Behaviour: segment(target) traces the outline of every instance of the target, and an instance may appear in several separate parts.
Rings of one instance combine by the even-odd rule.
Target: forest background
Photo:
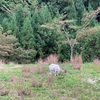
[[[52,54],[54,55],[56,54],[61,62],[67,61],[70,60],[71,50],[68,40],[70,40],[70,42],[78,37],[78,41],[74,41],[73,54],[74,55],[80,54],[82,57],[84,62],[87,62],[92,61],[95,59],[100,59],[100,14],[99,10],[100,2],[99,0],[0,0],[0,58],[4,60],[6,63],[10,61],[13,61],[19,63],[32,63],[36,61],[41,58],[45,58]]]

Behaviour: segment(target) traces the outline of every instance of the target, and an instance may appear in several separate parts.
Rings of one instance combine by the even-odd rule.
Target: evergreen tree
[[[0,47],[0,58],[4,60],[5,63],[8,63],[9,61],[13,61],[17,63],[32,63],[34,60],[35,54],[36,56],[36,51],[31,49],[29,50],[25,50],[20,47],[17,47],[16,49],[16,44],[19,44],[16,42],[18,42],[16,38],[12,35],[6,36],[5,38],[5,35],[1,34],[0,35],[0,44],[1,42]]]
[[[33,34],[36,34],[38,32],[40,23],[40,17],[37,7],[32,14],[32,23],[31,21],[33,29]]]
[[[0,24],[0,34],[2,34],[3,30],[3,28]]]
[[[22,6],[20,5],[16,11],[15,13],[17,25],[18,26],[18,30],[19,32],[15,35],[19,37],[16,38],[20,37],[20,33],[22,29],[23,24],[25,16],[23,10]]]
[[[12,33],[15,37],[17,35],[19,31],[19,27],[17,25],[17,20],[15,15],[14,15],[10,18],[12,19],[11,22],[11,27]]]
[[[85,61],[93,61],[95,59],[100,59],[100,33],[98,33],[90,35],[84,39],[81,43],[82,46],[83,44],[83,49],[82,54],[84,62]]]
[[[45,5],[43,5],[41,11],[40,10],[40,15],[42,23],[42,24],[45,23],[52,21],[51,13],[50,12],[47,6]]]
[[[59,49],[58,51],[58,46],[60,34],[59,34],[55,31],[49,30],[45,28],[41,28],[41,32],[40,33],[42,37],[41,37],[43,41],[44,39],[42,46],[42,51],[44,56],[49,56],[47,55],[58,53]],[[44,6],[41,10],[41,11],[40,15],[42,20],[41,19],[43,25],[44,24],[45,24],[49,22],[52,22],[52,16],[47,6]]]
[[[100,5],[100,1],[93,0],[89,0],[89,3],[92,9],[89,10],[96,10]]]
[[[4,18],[2,22],[2,26],[4,30],[4,32],[8,31],[10,27],[8,26],[10,26],[9,22],[7,18]]]
[[[34,38],[33,31],[31,23],[31,17],[29,16],[31,16],[29,12],[28,17],[27,15],[24,21],[23,25],[20,36],[20,42],[23,48],[27,50],[30,49],[34,48]]]
[[[80,25],[81,23],[82,25],[81,20],[83,17],[83,15],[85,11],[84,3],[83,0],[76,0],[74,1],[75,5],[75,6],[77,18],[76,18],[78,23],[76,23]]]
[[[42,55],[42,49],[40,45],[40,44],[42,41],[39,33],[40,31],[40,17],[39,12],[37,8],[35,8],[34,12],[32,14],[32,20],[31,24],[32,22],[33,35],[35,40],[35,44],[34,47],[37,52],[36,58],[37,58],[41,57],[39,56]]]

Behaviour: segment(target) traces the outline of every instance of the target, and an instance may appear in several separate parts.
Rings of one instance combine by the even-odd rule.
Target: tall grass
[[[95,59],[94,61],[93,59],[93,64],[96,65],[100,65],[100,60],[99,59]]]
[[[38,64],[51,64],[52,63],[57,64],[58,62],[58,57],[55,53],[54,55],[52,54],[50,55],[46,58],[44,59],[40,58],[38,61]]]
[[[74,56],[71,60],[71,64],[74,69],[81,69],[82,63],[82,57],[79,55]]]

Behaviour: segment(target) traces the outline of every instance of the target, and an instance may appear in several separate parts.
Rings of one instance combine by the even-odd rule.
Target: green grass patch
[[[4,84],[3,88],[6,90],[15,91],[28,89],[32,92],[31,93],[30,95],[24,95],[24,100],[74,100],[72,99],[81,100],[93,100],[100,99],[100,81],[97,82],[96,85],[88,83],[87,81],[83,81],[83,78],[100,78],[100,74],[99,66],[96,66],[90,63],[86,64],[83,64],[81,72],[80,70],[74,70],[70,64],[68,64],[64,63],[66,64],[61,64],[61,67],[67,69],[67,71],[66,73],[62,73],[55,77],[53,82],[52,85],[48,86],[47,79],[49,76],[49,70],[47,65],[43,67],[47,68],[46,69],[46,73],[42,74],[34,73],[32,73],[32,77],[26,78],[22,77],[21,74],[22,76],[21,70],[21,66],[25,66],[23,65],[17,65],[16,67],[13,65],[4,65],[4,68],[1,69],[0,74],[0,79],[1,83],[0,84],[4,83]],[[34,78],[37,82],[42,84],[42,86],[40,87],[32,87],[32,81]],[[10,77],[12,75],[14,75],[19,79],[14,82],[16,83],[10,82]],[[0,96],[0,100],[11,100],[11,98],[9,96],[5,95],[4,96]],[[38,65],[30,65],[29,66],[35,67]],[[25,80],[21,83],[21,79]],[[55,92],[56,90],[56,94]]]

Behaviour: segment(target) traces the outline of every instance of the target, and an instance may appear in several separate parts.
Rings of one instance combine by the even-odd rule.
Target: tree
[[[46,23],[52,21],[52,19],[51,14],[47,6],[45,5],[43,5],[41,11],[40,10],[41,22],[42,20],[41,24]]]
[[[82,46],[83,44],[83,52],[82,50],[83,59],[84,63],[86,61],[93,61],[95,59],[100,59],[100,33],[98,32],[95,34],[91,34],[87,37],[84,38],[84,40],[80,41],[84,43],[85,44],[80,43]]]
[[[19,39],[20,37],[20,42],[22,46],[25,50],[32,49],[34,49],[34,42],[35,42],[34,38],[33,31],[31,23],[31,17],[30,12],[29,12],[27,17],[25,18],[22,29],[20,35]]]
[[[91,14],[93,15],[82,25],[82,29],[81,27],[80,29],[76,31],[77,34],[75,39],[70,39],[68,33],[68,31],[66,35],[69,46],[70,44],[71,50],[71,60],[73,56],[73,50],[76,43],[77,45],[77,41],[78,41],[83,38],[88,36],[89,34],[93,34],[98,32],[99,30],[100,32],[100,27],[98,26],[92,27],[88,27],[89,23],[93,20],[99,11],[100,11],[98,7],[98,9],[94,11],[95,12]]]
[[[45,5],[44,7],[42,4],[42,8],[38,10],[37,7],[35,10],[32,17],[33,34],[35,38],[35,48],[37,52],[36,60],[37,59],[41,57],[45,57],[53,53],[57,52],[58,44],[58,42],[57,44],[58,37],[57,33],[52,31],[45,28],[41,28],[41,24],[43,24],[51,21],[52,19],[51,14],[47,6]]]
[[[42,50],[43,54],[42,58],[43,57],[47,57],[48,55],[58,53],[58,48],[60,35],[55,31],[49,30],[45,28],[43,28],[40,26],[40,31],[41,45]],[[46,6],[42,6],[41,13],[40,12],[41,21],[40,25],[45,23],[48,23],[52,21],[52,16],[47,6],[45,5]]]
[[[81,19],[83,18],[83,15],[85,11],[84,2],[83,1],[85,0],[75,0],[74,3],[74,4],[76,11],[75,10],[76,14],[77,23],[78,25],[82,24],[81,20],[82,21]]]
[[[45,24],[47,25],[43,25],[41,26],[49,29],[55,29],[52,27],[57,26],[59,28],[58,26],[61,26],[59,27],[63,26],[63,33],[65,33],[65,36],[67,40],[68,45],[69,44],[71,52],[70,59],[72,60],[73,57],[74,47],[78,42],[79,40],[85,38],[83,37],[87,37],[89,34],[93,34],[99,31],[100,31],[100,27],[98,26],[92,27],[88,27],[89,24],[95,17],[100,11],[99,7],[98,9],[94,11],[91,15],[92,15],[82,26],[82,27],[78,29],[75,27],[73,28],[77,29],[76,32],[76,36],[74,38],[70,36],[71,34],[70,35],[68,30],[66,30],[66,24],[68,24],[69,22],[69,25],[71,21],[69,20],[70,21],[66,20],[62,20],[58,18],[59,19],[55,21],[59,21],[55,23],[57,24],[53,23],[54,24],[50,23]],[[71,27],[70,25],[68,26]],[[58,28],[57,30],[59,30]]]
[[[11,19],[13,20],[11,20],[11,24],[12,36],[13,34],[16,38],[16,34],[17,35],[19,31],[19,27],[17,25],[17,20],[15,14],[14,14]]]
[[[4,30],[5,33],[7,30],[9,30],[10,26],[9,28],[10,25],[9,22],[7,18],[4,18],[2,22],[2,26]]]
[[[18,29],[18,33],[16,35],[17,38],[21,37],[20,36],[20,32],[21,32],[24,21],[25,16],[23,10],[22,6],[20,5],[17,9],[15,13],[16,19],[17,24],[16,22]]]
[[[1,42],[0,47],[0,58],[4,60],[5,63],[8,63],[9,61],[13,61],[17,63],[29,63],[33,62],[34,58],[36,54],[36,51],[31,49],[29,50],[25,50],[20,47],[17,46],[18,43],[16,38],[12,35],[5,36],[4,34],[0,34],[0,44]]]
[[[88,35],[94,33],[92,32],[96,33],[98,29],[100,20],[100,15],[99,11],[95,10],[100,6],[100,1],[92,0],[0,0],[0,20],[1,26],[6,37],[8,34],[13,35],[17,38],[19,43],[17,46],[18,47],[25,49],[32,49],[37,51],[37,53],[36,58],[43,57],[49,55],[50,53],[54,53],[63,54],[59,57],[64,57],[69,59],[70,51],[74,52],[70,55],[75,55],[76,52],[80,53],[81,51],[81,46],[85,47],[86,41],[82,46],[81,41]],[[69,51],[67,56],[63,55],[66,53],[61,53],[61,51],[64,51],[67,50]],[[25,28],[28,27],[29,24],[30,30],[26,30]],[[65,44],[64,39],[67,43],[66,47],[64,47],[66,43]],[[31,27],[33,31],[31,35]],[[29,17],[28,12],[30,12],[30,16]],[[69,50],[68,50],[71,47],[73,49]],[[48,23],[44,26],[42,26],[46,23]],[[27,18],[27,22],[25,21]],[[24,23],[28,23],[28,25],[26,24]],[[69,37],[69,41],[68,43],[68,39]],[[65,34],[66,38],[64,36]],[[98,23],[98,28],[97,26]],[[75,44],[78,43],[77,45]],[[27,56],[27,51],[26,54]]]

